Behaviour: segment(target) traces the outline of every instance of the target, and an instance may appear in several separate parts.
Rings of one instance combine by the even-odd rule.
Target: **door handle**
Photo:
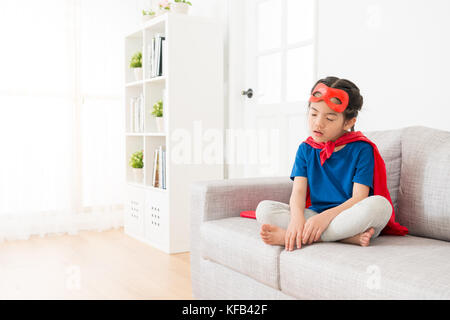
[[[253,94],[253,91],[250,87],[249,89],[245,91],[241,91],[242,96],[243,95],[245,95],[249,98],[252,98]]]

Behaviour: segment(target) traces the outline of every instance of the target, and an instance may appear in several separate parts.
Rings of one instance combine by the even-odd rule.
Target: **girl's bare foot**
[[[285,236],[286,230],[283,229],[275,225],[265,224],[261,225],[261,230],[260,234],[262,239],[266,244],[277,245],[284,245],[285,243]]]
[[[372,237],[375,231],[373,227],[372,227],[363,232],[352,237],[341,240],[339,241],[341,242],[353,244],[360,245],[364,247],[369,246],[371,237]]]

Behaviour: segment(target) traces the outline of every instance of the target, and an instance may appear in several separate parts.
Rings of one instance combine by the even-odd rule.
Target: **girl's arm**
[[[307,178],[302,176],[298,176],[294,178],[293,187],[289,203],[290,207],[291,217],[294,218],[299,217],[304,218],[304,211],[306,203],[307,183]]]
[[[297,244],[297,248],[301,248],[301,241],[302,237],[303,229],[305,222],[304,211],[306,202],[307,182],[307,177],[298,176],[294,178],[293,189],[291,195],[289,204],[291,217],[288,227],[285,234],[285,249],[291,252],[294,248],[295,244]]]

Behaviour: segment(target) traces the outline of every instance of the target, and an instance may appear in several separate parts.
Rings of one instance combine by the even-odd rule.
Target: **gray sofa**
[[[315,243],[287,253],[283,247],[266,245],[259,237],[260,226],[257,220],[239,217],[239,212],[245,210],[254,210],[260,201],[269,199],[288,203],[293,183],[288,177],[247,178],[216,181],[201,181],[191,185],[191,273],[193,296],[197,299],[450,299],[450,132],[419,126],[414,126],[397,130],[370,132],[364,132],[378,147],[386,165],[388,186],[396,214],[396,220],[410,229],[407,236],[390,236],[384,235],[372,240],[369,248],[337,242]]]

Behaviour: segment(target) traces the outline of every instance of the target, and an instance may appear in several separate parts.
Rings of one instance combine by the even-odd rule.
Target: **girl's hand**
[[[310,244],[319,240],[322,233],[328,226],[331,221],[331,217],[324,212],[316,215],[308,219],[305,224],[303,231],[302,238],[303,244]]]
[[[297,248],[301,248],[301,244],[302,234],[305,222],[305,220],[304,216],[298,216],[294,217],[291,217],[288,228],[287,229],[285,235],[285,249],[291,252],[294,248],[295,243],[297,243]]]

